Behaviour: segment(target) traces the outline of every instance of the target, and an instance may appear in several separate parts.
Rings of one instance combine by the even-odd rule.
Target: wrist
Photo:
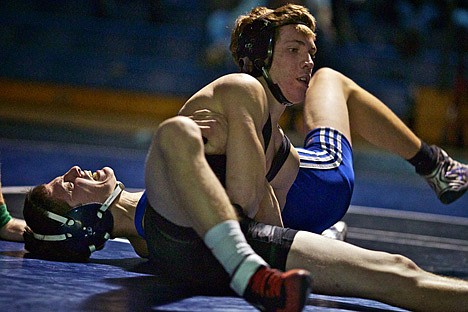
[[[7,224],[12,218],[7,209],[6,204],[2,203],[1,205],[0,203],[0,228],[1,228]]]

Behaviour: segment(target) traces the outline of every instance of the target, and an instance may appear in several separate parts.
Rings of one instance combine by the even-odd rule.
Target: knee
[[[405,270],[414,271],[418,271],[419,269],[415,262],[414,262],[410,259],[404,256],[397,254],[395,254],[391,256],[392,258],[392,262],[393,262],[395,266],[399,267]]]
[[[389,267],[391,267],[390,272],[396,276],[394,277],[402,278],[408,282],[413,283],[417,283],[419,277],[422,271],[422,269],[414,262],[408,258],[404,256],[396,254],[391,254],[389,260]]]
[[[325,67],[324,67],[317,70],[313,77],[314,82],[321,81],[328,84],[329,83],[336,86],[338,85],[342,85],[343,87],[348,86],[349,86],[354,83],[353,82],[352,80],[343,74],[331,68]]]
[[[332,77],[337,77],[341,75],[339,72],[331,68],[327,67],[322,67],[315,72],[314,77],[318,79],[318,78],[323,79],[328,79]]]
[[[168,151],[174,152],[175,149],[178,152],[182,152],[186,150],[192,153],[203,147],[201,132],[195,122],[188,118],[183,116],[178,116],[169,119],[161,123],[153,137],[152,146],[163,152]]]

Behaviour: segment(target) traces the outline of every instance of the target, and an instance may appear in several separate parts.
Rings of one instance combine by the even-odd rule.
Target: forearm
[[[0,229],[4,227],[12,218],[9,212],[8,212],[6,204],[4,202],[3,197],[4,196],[0,195]]]
[[[272,188],[269,183],[265,180],[265,185],[266,193],[261,202],[260,203],[258,211],[254,219],[259,222],[267,224],[274,225],[282,227],[283,225],[280,207],[278,201]]]

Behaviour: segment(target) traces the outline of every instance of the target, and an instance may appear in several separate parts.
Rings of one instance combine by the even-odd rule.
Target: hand
[[[10,219],[4,226],[0,228],[0,239],[12,241],[16,241],[21,242],[23,241],[23,234],[26,228],[26,224],[24,220],[15,218]],[[1,177],[1,172],[0,174],[0,205],[5,203],[2,190]]]
[[[202,109],[194,112],[192,116],[187,116],[196,122],[199,127],[202,133],[202,136],[206,139],[205,144],[205,154],[218,155],[225,154],[226,150],[227,136],[227,121],[225,117],[221,114],[213,112],[207,109]]]
[[[27,226],[25,221],[21,219],[13,218],[10,221],[1,228],[0,229],[0,239],[11,241],[21,242],[24,241],[23,236],[23,234]]]

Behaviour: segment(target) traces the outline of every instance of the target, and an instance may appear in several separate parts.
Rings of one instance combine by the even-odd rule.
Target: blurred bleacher
[[[122,130],[122,117],[129,117],[127,123],[147,127],[175,114],[177,110],[189,96],[215,77],[236,69],[209,66],[203,61],[206,42],[205,20],[209,10],[207,1],[197,0],[122,1],[118,0],[45,1],[35,0],[2,0],[0,4],[0,119],[22,123],[63,124],[65,119],[74,119],[76,127],[96,126],[97,122],[91,118],[106,113],[107,129],[113,124],[118,125],[117,130]],[[405,121],[416,127],[424,139],[424,132],[432,130],[414,112],[433,105],[416,101],[422,97],[417,93],[425,88],[438,89],[444,83],[441,99],[433,99],[443,112],[448,110],[458,59],[454,51],[435,48],[423,50],[417,58],[404,59],[390,42],[366,39],[355,42],[346,42],[328,48],[316,67],[331,66],[345,73],[380,98]],[[362,14],[356,17],[355,23],[364,34],[372,21],[364,19]],[[430,139],[444,140],[440,131]],[[446,124],[445,116],[439,116],[442,127]],[[375,28],[367,33],[379,33]]]

